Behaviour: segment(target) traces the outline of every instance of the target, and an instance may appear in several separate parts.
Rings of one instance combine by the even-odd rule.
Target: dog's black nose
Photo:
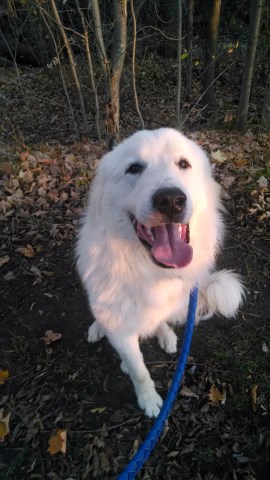
[[[183,191],[177,188],[162,188],[157,190],[153,197],[153,204],[155,209],[162,213],[168,215],[166,216],[172,217],[173,215],[181,213],[185,206],[187,198]]]

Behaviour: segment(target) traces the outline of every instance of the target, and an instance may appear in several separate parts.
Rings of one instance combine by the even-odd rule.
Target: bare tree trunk
[[[210,10],[209,15],[210,17],[208,26],[207,37],[206,45],[205,50],[204,71],[202,84],[203,86],[203,95],[202,100],[204,104],[209,106],[213,106],[215,102],[214,91],[214,86],[216,59],[215,61],[217,45],[219,26],[220,15],[221,5],[221,0],[212,0],[209,2]]]
[[[178,29],[177,52],[177,57],[178,55],[177,64],[177,82],[176,103],[176,125],[177,129],[181,130],[181,61],[182,39],[182,0],[178,0]]]
[[[251,87],[254,65],[255,57],[259,34],[261,21],[261,17],[263,4],[263,0],[252,0],[251,10],[250,17],[250,26],[248,43],[245,63],[243,72],[240,99],[238,115],[238,127],[240,131],[244,131],[247,126],[247,119]]]
[[[192,81],[192,74],[193,58],[192,54],[193,36],[193,26],[194,4],[194,0],[189,0],[188,5],[188,16],[187,37],[187,50],[188,54],[187,61],[187,99],[189,100],[191,99]]]
[[[98,57],[103,71],[105,83],[106,97],[106,122],[107,146],[110,151],[119,140],[119,127],[120,105],[120,94],[119,96],[120,83],[126,51],[126,35],[127,13],[127,0],[113,0],[114,23],[113,48],[110,61],[107,56],[103,38],[99,6],[98,0],[92,0],[91,6],[96,40]]]
[[[99,60],[105,79],[109,76],[109,61],[107,57],[106,51],[103,39],[103,35],[102,28],[100,13],[98,0],[92,0],[91,5],[91,9],[93,20],[94,30],[96,45],[97,52]]]
[[[131,12],[133,20],[133,38],[132,59],[132,73],[133,91],[135,103],[136,110],[138,114],[141,124],[143,130],[144,128],[144,121],[142,117],[139,105],[136,87],[136,44],[137,28],[136,17],[134,9],[134,4],[133,0],[130,0]]]
[[[74,81],[76,86],[79,98],[82,115],[85,132],[86,134],[89,132],[86,115],[84,102],[81,90],[79,79],[77,74],[76,63],[74,59],[72,50],[69,43],[65,30],[62,23],[54,0],[50,0],[51,5],[54,17],[65,45],[69,59],[70,64]]]
[[[75,0],[76,2],[77,9],[80,15],[82,25],[83,29],[83,33],[85,45],[87,62],[89,73],[90,80],[92,89],[93,91],[95,103],[95,121],[98,138],[101,141],[101,137],[99,121],[99,102],[97,93],[97,89],[95,83],[94,73],[90,48],[88,31],[84,16],[79,4],[79,0]]]
[[[265,131],[270,132],[270,77],[269,79],[269,84],[267,96],[266,96],[262,112],[262,122],[261,120],[262,126],[267,130]]]
[[[112,109],[111,114],[114,118],[114,122],[113,129],[110,129],[110,123],[107,127],[108,137],[110,138],[109,143],[109,148],[119,141],[119,128],[120,106],[120,94],[119,96],[120,83],[124,62],[126,50],[127,32],[127,0],[114,0],[113,4],[114,16],[114,24],[113,49],[111,59],[111,65],[112,65],[110,78],[111,96],[111,105]]]

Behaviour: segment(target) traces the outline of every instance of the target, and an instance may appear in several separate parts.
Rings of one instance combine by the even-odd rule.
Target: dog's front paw
[[[177,350],[177,337],[173,330],[166,324],[164,322],[158,329],[156,334],[157,336],[158,342],[160,346],[166,353],[170,353],[171,354],[176,352]]]
[[[94,343],[98,341],[103,338],[105,334],[100,326],[97,322],[98,321],[94,321],[94,323],[89,327],[87,340],[88,340],[89,343]]]
[[[137,393],[138,403],[139,405],[142,410],[144,410],[145,414],[149,417],[157,417],[163,404],[163,401],[159,394],[156,391],[154,386],[150,385],[148,385],[146,389],[145,386],[138,395]]]

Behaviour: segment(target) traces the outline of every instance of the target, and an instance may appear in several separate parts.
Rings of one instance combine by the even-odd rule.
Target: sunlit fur
[[[195,284],[199,285],[199,303],[197,317],[210,318],[215,312],[227,317],[234,315],[243,297],[243,288],[236,274],[226,270],[214,272],[215,257],[221,245],[223,236],[222,206],[220,200],[220,188],[213,179],[209,162],[202,149],[177,131],[166,127],[152,131],[143,131],[136,133],[102,158],[91,186],[90,196],[77,243],[77,265],[95,320],[89,329],[88,340],[93,343],[106,335],[112,345],[117,351],[122,361],[121,367],[124,372],[129,374],[134,385],[139,405],[148,416],[158,416],[162,401],[146,368],[139,346],[139,338],[156,335],[160,346],[169,354],[177,350],[177,337],[167,323],[185,323],[190,290]],[[151,224],[153,212],[152,196],[160,187],[178,187],[187,195],[187,204],[184,222],[190,224],[190,243],[193,248],[193,260],[186,268],[166,269],[155,264],[148,251],[138,238],[130,218],[130,213],[143,225]],[[142,173],[133,175],[125,173],[132,162],[143,162],[145,168]],[[179,158],[187,159],[191,167],[187,169],[179,168]]]

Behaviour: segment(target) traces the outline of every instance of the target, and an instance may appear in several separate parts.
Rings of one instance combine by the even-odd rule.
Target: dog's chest
[[[178,319],[180,321],[182,316],[185,315],[188,301],[188,291],[180,280],[174,280],[170,281],[165,281],[149,286],[147,290],[144,290],[141,314],[138,320],[140,325],[140,334],[143,336],[151,335],[157,328],[161,322]]]

